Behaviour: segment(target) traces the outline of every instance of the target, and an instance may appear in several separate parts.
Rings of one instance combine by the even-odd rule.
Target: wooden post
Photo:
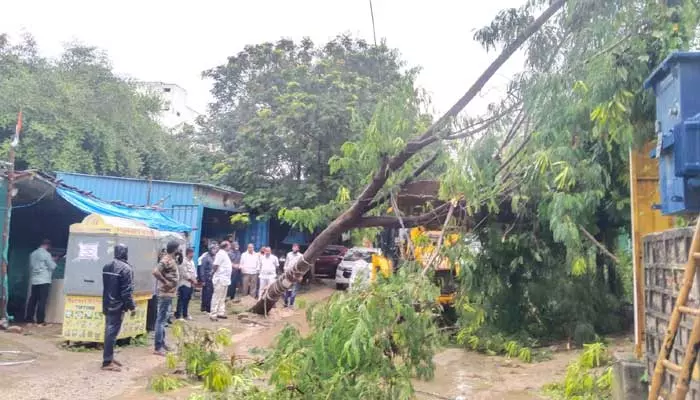
[[[659,203],[659,189],[658,160],[650,158],[649,153],[654,147],[654,142],[650,142],[638,150],[629,149],[630,173],[630,195],[633,277],[634,314],[635,330],[635,354],[640,360],[643,355],[645,316],[645,299],[642,237],[649,234],[673,228],[673,218],[661,215],[660,211],[654,209],[654,205]]]

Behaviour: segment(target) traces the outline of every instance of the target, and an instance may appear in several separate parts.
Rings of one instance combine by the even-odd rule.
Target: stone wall
[[[673,308],[681,285],[693,234],[693,228],[682,228],[669,230],[645,236],[643,240],[643,257],[645,276],[645,335],[647,367],[650,379],[653,374],[654,366],[663,342]],[[693,322],[693,316],[683,315],[672,351],[668,359],[677,364],[681,364]],[[700,400],[700,382],[698,382],[698,367],[696,366],[687,399]],[[696,274],[696,281],[689,298],[688,307],[700,308],[700,296],[698,279]],[[676,383],[676,377],[667,372],[664,378],[662,393],[666,392],[665,399]]]

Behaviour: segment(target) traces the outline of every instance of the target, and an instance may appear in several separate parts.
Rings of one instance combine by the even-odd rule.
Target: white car
[[[382,255],[381,249],[362,247],[353,247],[348,250],[336,271],[336,276],[335,281],[337,290],[343,290],[351,286],[355,279],[368,280],[371,270],[371,258],[372,254]]]

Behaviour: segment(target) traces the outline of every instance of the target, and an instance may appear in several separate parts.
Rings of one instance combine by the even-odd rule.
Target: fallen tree
[[[379,194],[386,187],[393,175],[404,167],[411,158],[434,143],[461,139],[475,135],[486,130],[494,119],[483,120],[456,131],[452,129],[454,121],[458,115],[474,98],[488,82],[502,65],[550,18],[564,6],[566,0],[557,0],[550,3],[549,7],[510,43],[481,75],[463,96],[442,116],[421,134],[409,140],[393,155],[382,154],[378,166],[371,179],[353,203],[327,226],[310,244],[302,259],[296,266],[279,277],[274,283],[267,287],[260,300],[249,311],[259,314],[266,314],[293,283],[300,281],[327,245],[341,233],[354,228],[388,226],[399,226],[400,216],[367,215],[385,202],[386,197]],[[417,225],[443,217],[448,214],[449,206],[445,204],[422,215],[403,218],[403,224]],[[435,161],[435,157],[430,157],[414,169],[398,186],[414,179]],[[516,121],[518,125],[522,122]]]

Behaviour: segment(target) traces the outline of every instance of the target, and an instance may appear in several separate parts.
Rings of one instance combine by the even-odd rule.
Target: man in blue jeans
[[[165,342],[165,326],[169,316],[173,300],[177,293],[178,282],[179,278],[178,269],[176,258],[180,244],[176,241],[170,241],[166,247],[166,252],[159,261],[158,266],[153,270],[153,275],[158,282],[156,323],[155,330],[155,354],[165,356],[170,349]]]
[[[121,244],[114,247],[114,260],[103,267],[103,284],[102,311],[105,316],[105,333],[102,370],[120,372],[122,364],[114,359],[113,352],[117,337],[120,331],[125,312],[135,312],[135,303],[133,297],[133,270],[128,261],[128,248]]]
[[[192,248],[188,248],[186,251],[186,255],[184,260],[179,266],[178,300],[175,313],[175,318],[179,320],[193,320],[189,314],[189,305],[196,282],[196,271],[194,265],[193,256],[194,252]]]
[[[292,247],[292,251],[287,254],[284,266],[284,271],[286,272],[294,268],[303,257],[303,255],[300,251],[300,246],[295,243]],[[289,290],[285,291],[284,296],[284,308],[293,307],[298,289],[299,284],[298,282],[294,282]]]

